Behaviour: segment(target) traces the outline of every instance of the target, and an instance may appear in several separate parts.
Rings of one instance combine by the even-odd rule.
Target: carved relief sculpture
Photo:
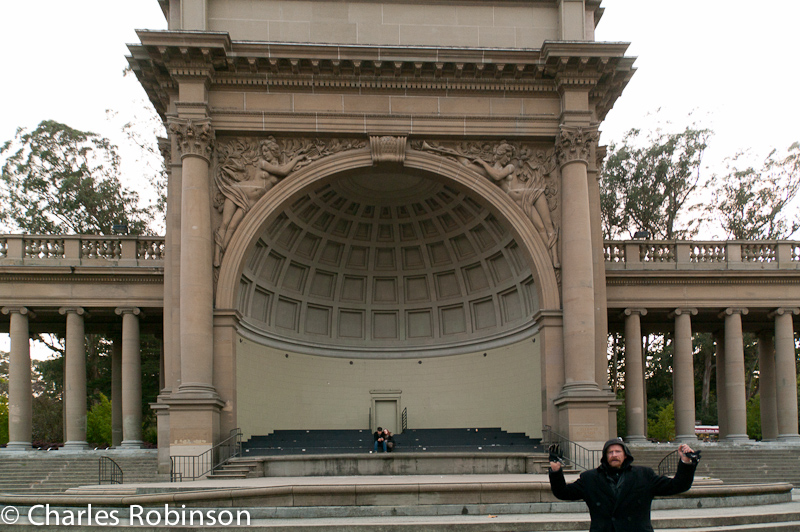
[[[265,139],[237,138],[219,146],[218,151],[218,161],[214,176],[217,192],[214,202],[215,206],[221,214],[221,221],[215,233],[215,243],[214,266],[219,268],[225,250],[240,223],[248,211],[272,188],[283,178],[318,159],[344,150],[362,148],[366,145],[366,141],[333,139],[329,140],[311,139],[293,139],[277,140],[271,136]]]
[[[550,177],[556,169],[555,150],[536,150],[529,146],[501,141],[497,143],[464,142],[453,146],[445,146],[434,142],[418,141],[412,143],[412,147],[418,150],[436,153],[454,158],[464,165],[497,183],[524,212],[533,224],[548,248],[554,268],[560,268],[557,246],[558,240],[558,230],[550,212],[557,208],[557,188],[555,180]]]

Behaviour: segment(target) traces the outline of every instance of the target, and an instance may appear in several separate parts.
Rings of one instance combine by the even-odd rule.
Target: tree
[[[681,218],[698,207],[690,203],[690,198],[702,183],[701,168],[702,157],[712,132],[708,129],[698,129],[690,126],[680,133],[668,133],[660,129],[644,136],[639,128],[628,131],[619,145],[612,143],[601,173],[601,215],[606,238],[620,237],[627,232],[631,237],[635,231],[647,231],[653,238],[668,239],[686,238],[696,234],[699,223],[698,217],[686,221]]]
[[[0,149],[0,158],[4,159],[0,176],[0,222],[12,229],[37,234],[111,234],[115,225],[127,225],[130,232],[140,234],[146,232],[151,215],[149,208],[139,207],[137,192],[124,188],[119,181],[119,158],[116,147],[107,140],[93,133],[80,131],[63,124],[48,120],[40,123],[35,130],[18,129],[14,139],[4,143]]]
[[[797,209],[787,209],[800,192],[800,143],[795,143],[790,146],[787,155],[780,157],[774,149],[762,164],[761,168],[757,170],[750,166],[743,169],[736,168],[735,163],[741,158],[741,154],[729,161],[726,175],[713,179],[717,186],[713,196],[713,202],[707,207],[707,211],[718,220],[729,239],[744,240],[776,240],[788,238],[800,228],[800,219],[797,214]]]

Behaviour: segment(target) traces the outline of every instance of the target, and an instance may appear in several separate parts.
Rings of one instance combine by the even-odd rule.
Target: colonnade
[[[776,308],[767,314],[774,323],[774,332],[762,331],[758,337],[759,355],[762,437],[764,441],[800,442],[798,431],[797,379],[793,316],[800,314],[799,308]],[[750,312],[747,308],[731,307],[723,310],[717,316],[723,323],[722,331],[715,332],[716,352],[718,417],[721,441],[744,442],[749,440],[747,433],[744,351],[742,318]],[[669,315],[674,322],[673,387],[676,440],[686,442],[695,440],[695,403],[692,336],[692,317],[698,314],[698,308],[676,308]],[[625,382],[627,441],[646,441],[646,414],[644,365],[642,347],[641,317],[647,315],[647,309],[629,308],[623,311],[625,326]]]
[[[114,339],[111,359],[112,371],[112,444],[116,447],[133,449],[142,447],[142,406],[140,332],[140,322],[141,310],[136,307],[119,307],[114,310],[122,319],[122,334]],[[36,313],[27,307],[7,307],[2,308],[3,314],[9,315],[10,327],[9,389],[8,396],[9,418],[9,442],[6,450],[30,450],[32,446],[32,391],[30,341],[30,320],[36,318]],[[84,307],[59,307],[58,312],[65,318],[66,336],[64,371],[64,450],[88,450],[87,433],[86,353],[85,344],[85,320],[89,313]]]

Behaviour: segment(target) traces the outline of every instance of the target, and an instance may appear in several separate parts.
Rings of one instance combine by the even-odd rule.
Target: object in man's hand
[[[549,455],[549,462],[555,462],[564,463],[563,456],[563,452],[558,444],[553,444],[548,447]]]
[[[701,458],[701,451],[694,451],[686,453],[685,452],[685,456],[690,459],[692,463],[696,464],[698,463],[700,458]]]

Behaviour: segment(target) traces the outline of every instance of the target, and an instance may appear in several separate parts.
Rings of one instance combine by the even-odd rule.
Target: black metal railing
[[[241,445],[242,433],[240,428],[231,430],[229,437],[202,454],[195,456],[183,456],[177,455],[171,457],[171,473],[170,478],[171,482],[180,482],[184,480],[195,480],[212,473],[230,459],[241,455]]]
[[[407,408],[404,408],[402,412],[401,419],[401,433],[404,433],[408,428],[408,417]]]
[[[602,451],[598,450],[591,450],[569,440],[565,437],[553,432],[550,426],[544,426],[543,431],[542,444],[546,447],[556,444],[560,447],[564,459],[567,464],[585,470],[593,469],[599,466],[602,455]]]
[[[673,476],[677,473],[678,462],[680,458],[677,450],[675,450],[666,455],[658,464],[658,474],[664,476]]]
[[[123,484],[123,472],[121,468],[114,460],[106,456],[104,456],[99,459],[99,484]]]

